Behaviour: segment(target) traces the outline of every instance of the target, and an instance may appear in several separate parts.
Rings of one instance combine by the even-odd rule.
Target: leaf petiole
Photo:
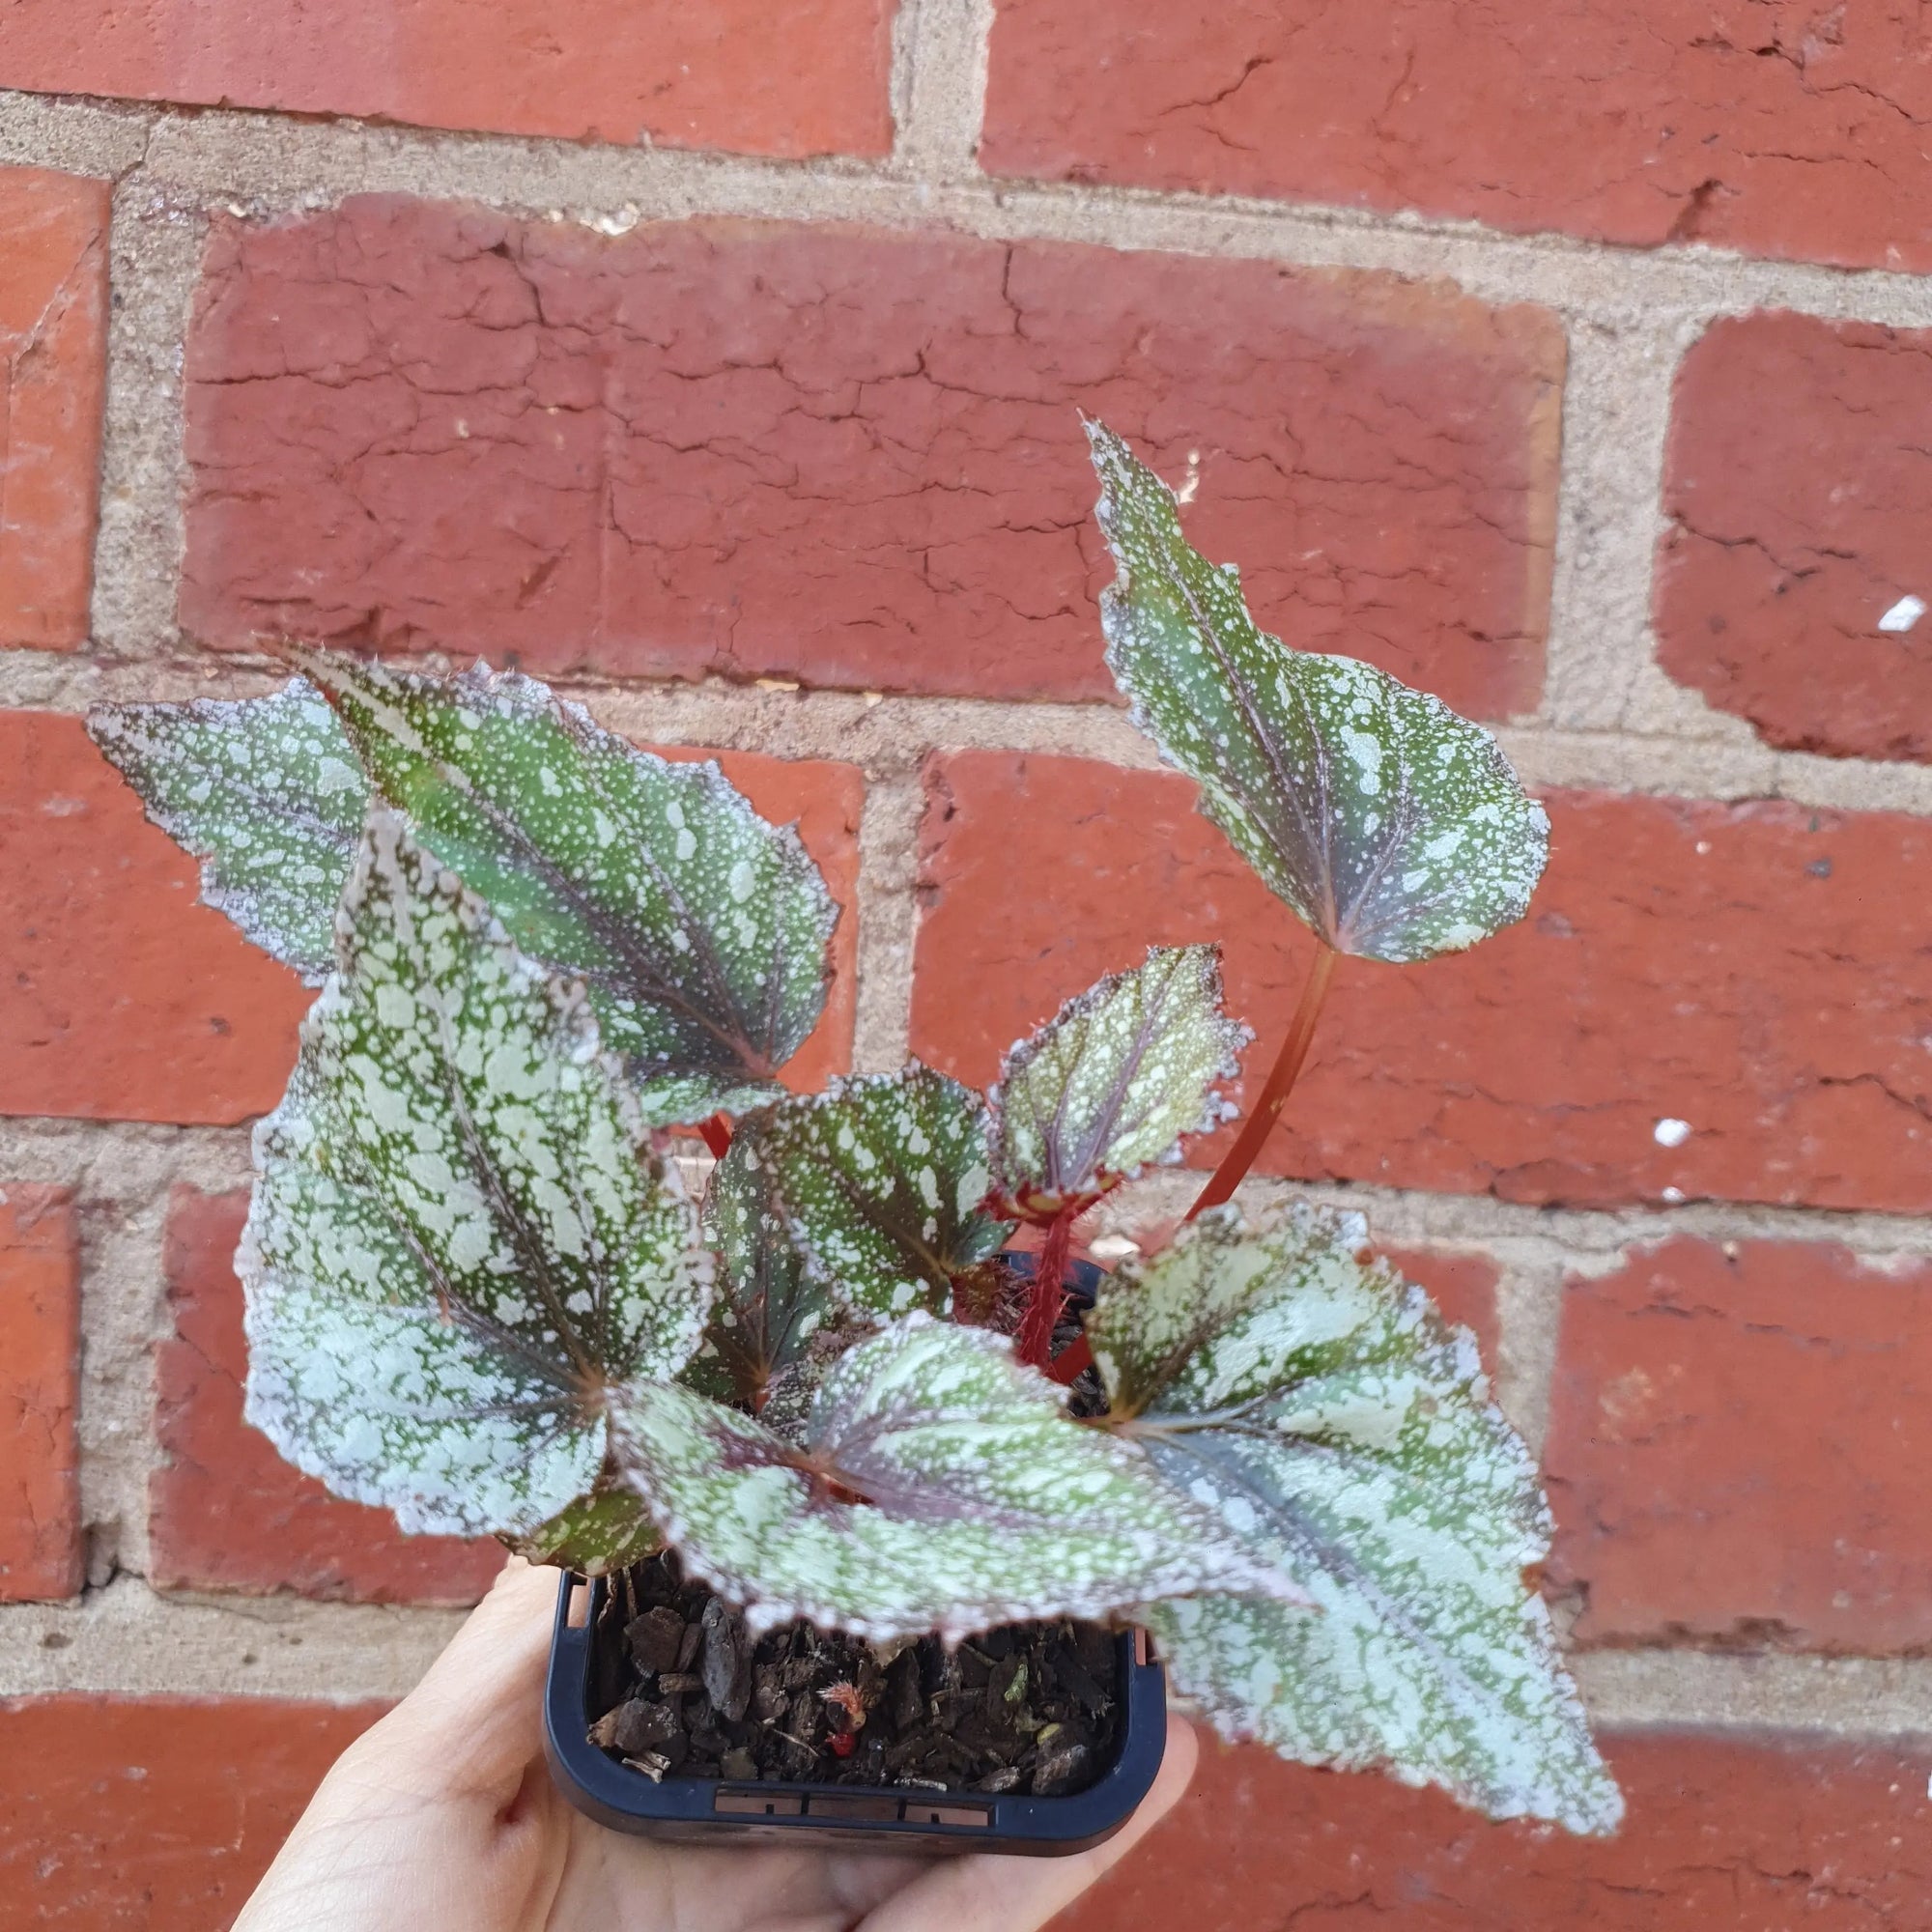
[[[1015,1345],[1016,1357],[1022,1364],[1044,1369],[1049,1365],[1053,1333],[1065,1302],[1065,1280],[1070,1251],[1072,1228],[1084,1205],[1076,1202],[1061,1208],[1047,1225],[1043,1244],[1037,1255],[1029,1298]]]
[[[1205,1210],[1227,1202],[1254,1164],[1301,1071],[1324,1003],[1338,954],[1326,943],[1320,943],[1284,1044],[1258,1100],[1235,1142],[1189,1210],[1186,1219],[1192,1221]]]

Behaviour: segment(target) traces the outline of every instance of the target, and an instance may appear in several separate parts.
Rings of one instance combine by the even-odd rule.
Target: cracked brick
[[[1923,207],[1932,187],[1932,63],[1918,13],[1892,0],[1391,0],[1374,7],[1338,7],[1321,0],[1234,0],[1206,16],[1179,9],[1123,8],[1104,0],[996,0],[981,162],[998,174],[1252,195],[1477,219],[1504,231],[1557,231],[1635,246],[1691,240],[1767,256],[1923,272],[1932,263]]]
[[[76,1445],[80,1317],[77,1227],[71,1202],[64,1190],[12,1182],[0,1187],[0,1602],[53,1600],[78,1595],[84,1577]]]
[[[71,1694],[0,1700],[0,1885],[17,1923],[111,1932],[205,1932],[231,1924],[332,1761],[384,1712],[381,1706],[260,1698],[126,1697]]]
[[[88,630],[105,369],[110,188],[107,183],[30,168],[0,168],[0,645],[70,650],[86,640]]]
[[[1546,1465],[1560,1528],[1549,1577],[1578,1600],[1577,1640],[1605,1643],[1693,1643],[1877,1654],[1932,1652],[1932,1499],[1921,1474],[1932,1448],[1932,1265],[1874,1269],[1835,1245],[1679,1238],[1634,1253],[1616,1273],[1566,1284]]]
[[[1260,1749],[1204,1746],[1201,1771],[1176,1811],[1056,1924],[1056,1932],[1158,1932],[1181,1919],[1192,1932],[1867,1932],[1924,1928],[1932,1887],[1932,1750],[1921,1741],[1856,1743],[1793,1732],[1612,1731],[1603,1741],[1630,1810],[1617,1835],[1598,1841],[1519,1824],[1491,1824],[1432,1791],[1409,1790],[1381,1776],[1341,1776],[1285,1765]]]
[[[1833,755],[1924,761],[1932,757],[1932,660],[1926,649],[1932,581],[1932,333],[1764,311],[1717,322],[1689,352],[1676,378],[1662,506],[1671,526],[1661,543],[1655,594],[1660,663],[1672,677],[1751,723],[1772,745]]]
[[[0,50],[0,87],[335,115],[449,128],[743,152],[791,157],[838,153],[878,156],[890,150],[891,0],[494,0],[482,7],[466,0],[335,0],[322,12],[298,0],[10,0]]]
[[[1076,412],[1105,415],[1191,495],[1191,532],[1215,556],[1238,558],[1261,616],[1298,645],[1361,654],[1484,717],[1524,712],[1540,694],[1549,584],[1564,339],[1553,316],[1387,276],[847,228],[707,221],[645,225],[619,239],[448,205],[369,197],[307,220],[219,224],[211,241],[188,356],[185,627],[219,647],[278,630],[388,649],[472,651],[544,672],[793,678],[806,684],[1025,698],[1108,696],[1095,598],[1111,574],[1090,514],[1094,491]]]
[[[150,1483],[150,1580],[156,1588],[292,1595],[360,1602],[467,1605],[477,1601],[504,1561],[503,1548],[493,1540],[404,1535],[386,1511],[339,1499],[290,1464],[242,1416],[246,1364],[242,1293],[232,1265],[247,1207],[246,1192],[208,1195],[183,1185],[170,1198],[164,1262],[172,1331],[157,1349],[156,1432],[161,1458]]]
[[[1261,1172],[1587,1206],[1701,1198],[1917,1212],[1932,1206],[1932,824],[1904,815],[1816,811],[1780,802],[1722,803],[1579,792],[1551,796],[1552,860],[1526,921],[1469,952],[1407,969],[1350,959],[1341,963],[1303,1080],[1260,1163]],[[924,1059],[977,1085],[992,1080],[1006,1046],[1103,973],[1137,963],[1148,944],[1220,940],[1227,952],[1230,1009],[1263,1035],[1248,1063],[1274,1052],[1303,980],[1313,942],[1193,807],[1187,780],[1065,757],[962,751],[927,761],[911,1045]],[[1210,1164],[1224,1142],[1209,1138],[1191,1156]]]

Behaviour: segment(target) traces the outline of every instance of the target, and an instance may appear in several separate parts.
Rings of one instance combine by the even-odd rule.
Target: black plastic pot
[[[1104,1841],[1122,1826],[1151,1786],[1163,1757],[1166,1735],[1164,1678],[1139,1632],[1120,1636],[1121,1719],[1114,1759],[1084,1791],[1052,1797],[916,1791],[895,1787],[666,1777],[658,1783],[613,1759],[587,1740],[603,1584],[565,1576],[559,1595],[545,1701],[546,1750],[556,1785],[575,1806],[612,1830],[668,1839],[715,1843],[727,1838],[771,1842],[863,1843],[917,1854],[990,1851],[1037,1856],[1067,1855]],[[1069,1294],[1076,1306],[1090,1305],[1101,1272],[1088,1264],[1073,1264]],[[1031,1256],[1011,1257],[1030,1272]]]
[[[1154,1781],[1165,1749],[1166,1722],[1163,1675],[1136,1634],[1120,1637],[1122,1712],[1117,1755],[1096,1781],[1078,1793],[1051,1797],[915,1791],[895,1787],[677,1778],[655,1782],[609,1756],[588,1741],[594,1646],[604,1585],[565,1576],[559,1595],[544,1710],[547,1756],[557,1786],[571,1803],[600,1823],[621,1832],[689,1842],[716,1842],[724,1838],[795,1842],[803,1833],[822,1843],[867,1843],[919,1854],[981,1850],[1046,1856],[1071,1854],[1102,1841],[1122,1826]]]

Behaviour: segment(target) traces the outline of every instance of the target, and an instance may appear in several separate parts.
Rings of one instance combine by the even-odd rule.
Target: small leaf
[[[488,903],[526,954],[584,979],[608,1046],[628,1058],[648,1122],[659,1124],[751,1107],[780,1092],[771,1077],[810,1036],[823,1009],[836,906],[793,829],[774,827],[757,815],[713,763],[676,764],[641,752],[525,676],[475,669],[453,680],[432,679],[371,663],[305,650],[291,653],[331,700],[379,793],[410,818],[416,837]]]
[[[1010,1050],[994,1096],[999,1122],[994,1172],[997,1198],[1029,1218],[1049,1218],[1066,1208],[1086,1208],[1149,1163],[1179,1159],[1181,1137],[1209,1130],[1232,1112],[1214,1092],[1217,1082],[1237,1072],[1239,1051],[1252,1035],[1223,1015],[1218,947],[1198,945],[1175,949],[1152,947],[1143,967],[1106,978],[1063,1007],[1052,1022]]]
[[[1275,894],[1334,950],[1403,964],[1469,946],[1522,917],[1547,857],[1548,815],[1526,796],[1492,736],[1429,696],[1354,659],[1295,651],[1257,628],[1244,604],[1234,565],[1214,567],[1184,542],[1174,494],[1104,426],[1088,425],[1101,494],[1097,515],[1120,569],[1101,600],[1108,662],[1140,727],[1155,739],[1164,758],[1201,785],[1200,805]]]
[[[1271,1564],[1243,1550],[1214,1515],[1166,1485],[1137,1447],[1067,1419],[1052,1383],[1015,1365],[1005,1338],[914,1315],[851,1349],[825,1376],[799,1446],[677,1384],[635,1387],[621,1399],[614,1427],[619,1455],[685,1564],[744,1610],[754,1633],[799,1617],[880,1641],[937,1630],[950,1641],[1003,1622],[1066,1616],[1100,1618],[1128,1604],[1194,1589],[1290,1590]]]
[[[842,1315],[842,1304],[824,1282],[813,1277],[792,1236],[782,1203],[776,1192],[777,1167],[760,1145],[758,1128],[763,1117],[755,1114],[745,1121],[711,1176],[702,1216],[705,1237],[723,1262],[724,1288],[698,1354],[680,1379],[719,1401],[742,1401],[761,1410],[772,1386],[805,1361],[810,1343]]]
[[[997,1252],[1011,1227],[980,1211],[989,1184],[989,1121],[980,1097],[952,1079],[914,1064],[899,1073],[834,1081],[823,1094],[786,1099],[744,1122],[731,1152],[757,1164],[770,1209],[784,1222],[810,1276],[864,1315],[888,1318],[917,1307],[945,1312],[955,1277]]]
[[[578,990],[521,956],[478,899],[377,809],[338,918],[338,968],[303,1024],[301,1052],[284,1101],[256,1133],[257,1183],[241,1254],[250,1346],[247,1413],[288,1459],[348,1498],[391,1507],[405,1530],[530,1537],[595,1488],[607,1456],[607,1384],[675,1374],[696,1347],[710,1299],[711,1258],[697,1246],[696,1217],[674,1177],[654,1158],[635,1105]]]
[[[1521,1577],[1547,1550],[1550,1524],[1529,1454],[1490,1401],[1471,1337],[1445,1327],[1423,1293],[1385,1265],[1360,1262],[1361,1222],[1304,1208],[1247,1234],[1234,1209],[1210,1210],[1161,1255],[1111,1277],[1086,1328],[1117,1419],[1186,1494],[1220,1509],[1228,1524],[1306,1587],[1323,1614],[1286,1616],[1254,1600],[1223,1595],[1151,1605],[1143,1613],[1175,1681],[1229,1739],[1260,1739],[1289,1758],[1345,1769],[1384,1768],[1409,1783],[1435,1782],[1496,1817],[1534,1816],[1590,1833],[1613,1828],[1622,1807],[1557,1656],[1548,1611]]]
[[[506,1538],[512,1550],[533,1564],[554,1564],[589,1577],[612,1575],[653,1554],[662,1545],[656,1527],[637,1492],[611,1468],[608,1462],[594,1488],[526,1536]]]
[[[90,711],[86,725],[95,743],[141,797],[151,819],[202,864],[202,898],[232,920],[246,937],[317,985],[332,965],[332,920],[359,843],[370,793],[355,752],[332,711],[311,685],[297,679],[273,696],[250,700],[99,705]]]

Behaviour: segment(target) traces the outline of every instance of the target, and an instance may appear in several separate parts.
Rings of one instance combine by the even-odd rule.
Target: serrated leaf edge
[[[271,941],[272,934],[251,916],[249,895],[224,887],[217,876],[215,848],[200,846],[188,837],[185,824],[158,810],[141,789],[132,783],[113,747],[135,742],[143,717],[157,713],[185,716],[213,726],[225,726],[233,716],[273,697],[297,698],[305,692],[326,705],[327,696],[306,678],[298,675],[276,692],[241,699],[199,698],[99,704],[90,708],[83,720],[84,730],[100,753],[120,774],[140,802],[145,818],[197,864],[199,900],[227,919],[251,944],[288,967],[307,985],[321,987],[331,969],[320,970],[287,958]],[[371,781],[345,736],[345,746],[367,786]],[[353,868],[355,846],[344,844],[345,862]],[[136,749],[150,749],[153,740],[136,742]],[[329,842],[336,843],[332,832],[324,832]]]

